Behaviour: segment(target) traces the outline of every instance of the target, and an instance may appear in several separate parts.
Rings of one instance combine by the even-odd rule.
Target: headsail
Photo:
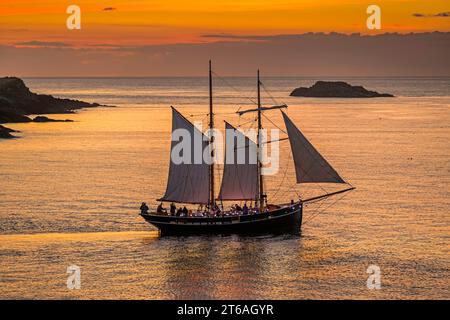
[[[297,182],[300,183],[346,183],[326,160],[314,147],[301,132],[284,112],[282,112],[284,120],[288,133],[295,165]]]
[[[222,183],[219,198],[221,200],[255,200],[258,193],[257,185],[258,173],[257,161],[256,163],[257,151],[256,144],[247,137],[241,132],[226,122],[226,148],[224,169]],[[238,153],[242,152],[241,156],[243,161],[238,161]],[[238,140],[243,141],[242,145],[239,145]],[[228,133],[231,131],[234,135]]]
[[[172,152],[181,141],[172,141],[171,146],[171,155],[168,179],[166,193],[159,201],[171,201],[181,203],[208,204],[210,195],[209,185],[210,173],[210,166],[205,160],[203,156],[203,150],[207,149],[209,143],[201,131],[197,128],[174,108],[172,108],[172,137],[176,129],[182,129],[191,136],[191,140],[189,146],[190,155],[182,155],[189,159],[181,163],[175,163],[173,158]],[[195,150],[195,141],[201,141],[202,151]]]

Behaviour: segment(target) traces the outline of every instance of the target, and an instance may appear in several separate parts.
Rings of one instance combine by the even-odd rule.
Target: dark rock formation
[[[5,127],[1,125],[0,126],[0,130],[6,131],[7,132],[11,132],[9,133],[14,132],[20,132],[20,131],[15,130]]]
[[[11,133],[14,132],[19,132],[12,129],[5,127],[1,125],[0,126],[0,139],[3,139],[14,138],[13,134],[12,136]]]
[[[89,103],[77,100],[56,98],[52,96],[33,93],[28,88],[21,79],[13,77],[7,77],[3,78],[0,78],[0,123],[21,122],[28,122],[33,121],[24,115],[33,114],[55,114],[72,113],[77,109],[101,106],[96,103]]]
[[[51,119],[45,116],[37,116],[31,121],[36,122],[42,122],[40,123],[47,122],[73,122],[73,120],[67,120],[69,119],[63,120],[59,120]]]
[[[13,77],[8,77],[4,78],[0,78],[0,107],[5,108],[10,108],[19,111],[23,114],[44,114],[67,113],[71,113],[77,109],[100,106],[99,104],[93,103],[89,103],[77,100],[55,98],[49,95],[36,94],[31,92],[21,79]]]
[[[289,95],[299,97],[312,97],[335,98],[363,98],[386,97],[395,97],[390,94],[381,94],[377,92],[367,90],[361,86],[353,86],[345,82],[317,81],[312,87],[308,88],[304,87],[297,88]]]
[[[10,108],[4,108],[4,110],[1,106],[1,101],[0,104],[0,123],[23,123],[30,122],[33,120],[28,117],[17,112],[17,111]]]

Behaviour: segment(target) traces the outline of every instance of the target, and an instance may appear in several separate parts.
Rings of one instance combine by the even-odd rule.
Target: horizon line
[[[8,75],[2,76],[0,78],[12,77],[28,79],[137,79],[160,78],[208,78],[208,76],[196,75],[175,75],[177,76],[164,75],[133,76],[62,76],[19,76]],[[273,75],[263,76],[263,78],[303,78],[307,79],[318,78],[383,78],[381,79],[390,78],[450,78],[450,74],[448,75],[393,75],[379,76],[347,75],[301,75],[297,76],[287,75],[288,76],[280,75]],[[223,75],[218,77],[235,78],[254,78],[254,75]]]

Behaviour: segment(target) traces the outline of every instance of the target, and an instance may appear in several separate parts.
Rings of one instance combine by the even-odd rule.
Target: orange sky
[[[448,58],[450,33],[419,33],[435,31],[450,32],[450,2],[446,0],[204,0],[0,0],[0,75],[29,76],[149,76],[204,75],[205,61],[212,59],[225,75],[253,75],[255,68],[264,68],[267,75],[359,75],[363,76],[404,75],[447,75],[450,69]],[[377,4],[381,9],[381,30],[367,30],[367,6]],[[76,4],[81,8],[81,30],[67,30],[67,7]],[[344,33],[348,36],[327,35],[331,32]],[[300,34],[317,33],[313,36]],[[350,35],[359,32],[362,36]],[[400,36],[385,33],[400,33]]]
[[[101,44],[126,45],[136,45],[212,41],[199,37],[203,34],[266,35],[283,34],[296,34],[306,32],[327,32],[334,31],[348,33],[356,32],[372,34],[372,33],[397,32],[450,31],[450,17],[432,16],[437,14],[450,11],[449,0],[380,0],[372,1],[350,0],[218,0],[133,0],[129,1],[113,0],[106,1],[90,0],[13,0],[0,0],[0,44],[7,45],[30,41],[61,42],[77,47],[82,47]],[[371,31],[366,29],[366,9],[369,4],[378,4],[382,11],[382,31]],[[66,7],[72,4],[80,6],[82,14],[82,30],[68,31],[65,24],[67,18]],[[414,17],[413,13],[422,13],[425,17]],[[115,10],[104,11],[108,6]]]

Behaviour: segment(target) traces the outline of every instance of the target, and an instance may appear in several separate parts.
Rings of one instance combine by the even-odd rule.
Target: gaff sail
[[[314,147],[295,125],[287,115],[282,111],[285,124],[288,134],[292,151],[295,166],[297,183],[346,183],[326,160]]]
[[[241,132],[226,122],[226,143],[225,162],[221,187],[218,199],[223,201],[240,200],[255,200],[258,193],[257,182],[258,176],[257,153],[257,145]]]
[[[209,159],[204,160],[204,152],[209,146],[209,139],[198,129],[172,106],[172,134],[171,153],[169,171],[167,186],[165,194],[159,201],[175,202],[179,203],[208,204],[210,201],[210,168]],[[178,155],[179,145],[183,141],[174,141],[174,132],[179,129],[183,129],[185,133],[189,134],[191,141],[185,144],[191,149],[184,150]],[[173,156],[181,156],[189,161],[181,161],[181,163],[174,162]],[[196,145],[193,141],[201,141],[201,152],[195,149]],[[189,154],[181,154],[185,151]]]

